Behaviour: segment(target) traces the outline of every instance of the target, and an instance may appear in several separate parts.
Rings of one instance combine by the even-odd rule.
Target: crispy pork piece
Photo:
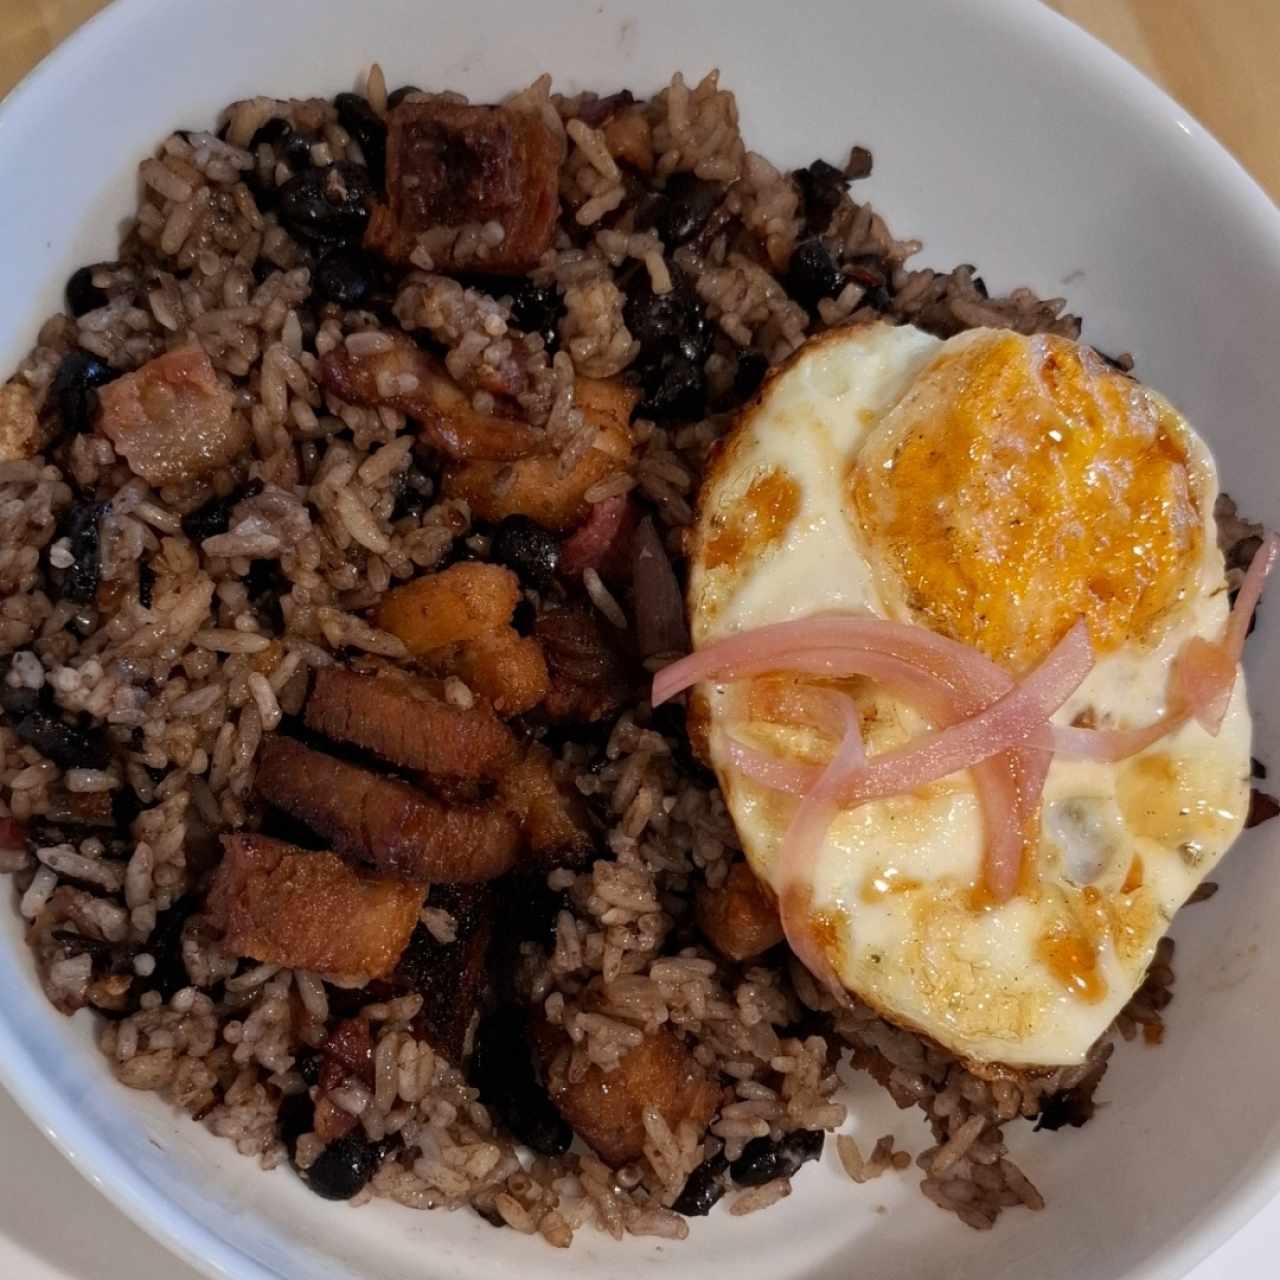
[[[471,883],[495,878],[513,867],[521,841],[517,821],[500,806],[481,804],[447,804],[409,785],[311,749],[292,739],[276,736],[263,743],[256,785],[259,796],[310,827],[342,853],[370,864],[383,876],[409,882]]]
[[[332,739],[357,745],[402,768],[420,770],[434,778],[470,779],[495,778],[519,758],[517,740],[489,706],[479,703],[465,709],[445,702],[439,682],[415,677],[388,665],[368,663],[352,669],[337,667],[319,669],[303,715],[307,727]]]
[[[461,562],[439,572],[428,574],[389,591],[380,603],[377,614],[377,626],[396,635],[413,655],[422,655],[471,640],[507,625],[519,600],[519,579],[507,568],[479,562]]]
[[[546,435],[517,416],[476,410],[467,392],[457,384],[442,364],[406,337],[386,335],[391,344],[386,350],[354,351],[346,343],[340,344],[320,358],[320,382],[345,402],[394,408],[420,424],[424,442],[454,460],[463,461],[475,459],[505,462],[546,451]]]
[[[223,837],[224,856],[208,898],[210,918],[224,930],[224,946],[234,955],[248,956],[259,961],[335,975],[365,974],[383,978],[393,972],[417,922],[425,893],[424,885],[376,879],[353,870],[334,853],[306,851],[280,841],[247,832]]]
[[[469,1055],[471,1034],[489,983],[489,954],[494,935],[495,887],[488,885],[432,886],[428,906],[450,912],[455,923],[455,940],[441,943],[422,924],[415,930],[392,981],[421,995],[424,1003],[415,1025],[434,1047],[457,1066]]]
[[[200,478],[230,463],[248,447],[250,430],[243,416],[233,411],[233,392],[220,381],[204,349],[195,344],[160,355],[99,389],[100,429],[124,458],[133,472],[154,486]]]
[[[533,743],[523,759],[506,774],[498,786],[507,807],[520,819],[529,850],[546,866],[580,866],[591,856],[595,846],[584,801],[576,790],[556,780],[551,752],[544,745]]]
[[[455,675],[464,681],[473,692],[489,702],[498,716],[509,717],[529,711],[544,699],[550,687],[548,669],[539,642],[532,636],[522,637],[509,625],[430,656],[426,660],[428,665],[440,674]]]
[[[535,622],[535,634],[542,646],[550,674],[551,686],[543,707],[550,718],[560,721],[594,722],[607,717],[619,709],[630,696],[632,684],[626,659],[594,610],[582,605],[572,605],[544,611]]]
[[[662,1027],[622,1057],[615,1070],[606,1072],[596,1065],[589,1066],[580,1081],[569,1080],[566,1067],[568,1039],[561,1030],[543,1021],[533,1024],[534,1047],[543,1065],[550,1098],[577,1133],[608,1163],[616,1167],[642,1157],[645,1138],[643,1115],[647,1108],[654,1107],[673,1130],[686,1119],[702,1130],[717,1111],[721,1092],[674,1033]]]
[[[388,118],[387,161],[387,203],[375,207],[365,234],[365,245],[394,262],[409,265],[424,233],[433,232],[427,249],[435,269],[448,271],[465,268],[499,274],[520,274],[534,267],[552,244],[559,208],[559,172],[563,143],[537,114],[511,108],[435,101],[405,101],[391,111]],[[484,246],[479,257],[436,231],[440,228],[466,229],[474,234],[462,237]],[[501,235],[487,233],[493,223]]]
[[[444,473],[444,494],[466,499],[477,517],[494,522],[513,515],[526,515],[554,532],[568,532],[582,523],[591,512],[585,494],[603,478],[628,467],[632,454],[630,419],[638,394],[620,380],[579,379],[575,385],[575,398],[587,424],[597,429],[591,446],[568,474],[561,474],[559,457],[533,456],[507,463],[479,460],[451,464]]]
[[[783,940],[783,933],[776,904],[745,862],[739,862],[732,867],[724,883],[715,889],[703,886],[698,892],[695,905],[695,918],[704,935],[719,952],[730,960],[742,962],[756,958]]]

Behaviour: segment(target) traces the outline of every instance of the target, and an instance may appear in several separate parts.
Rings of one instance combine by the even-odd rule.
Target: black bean
[[[472,1206],[477,1214],[491,1226],[495,1228],[506,1228],[507,1224],[496,1207],[486,1208],[474,1203]]]
[[[140,561],[138,568],[138,597],[141,607],[148,609],[152,608],[154,586],[156,577],[154,570],[144,561]]]
[[[181,524],[183,530],[191,541],[198,543],[228,531],[233,509],[241,500],[259,495],[264,487],[260,480],[249,481],[244,488],[222,497],[216,497],[182,517]]]
[[[416,86],[408,84],[399,87],[388,94],[387,103],[389,109],[393,109],[400,105],[409,94],[423,92]]]
[[[251,606],[269,623],[275,632],[283,632],[285,628],[283,612],[279,597],[290,589],[279,562],[272,559],[255,559],[250,561],[249,570],[243,579]]]
[[[260,212],[265,214],[274,210],[279,203],[279,190],[275,185],[272,176],[264,178],[260,176],[256,168],[243,173],[242,179]],[[262,283],[259,273],[265,268],[270,269],[271,265],[267,260],[260,258],[255,260],[252,268],[257,282]]]
[[[558,345],[558,324],[564,310],[562,298],[553,284],[539,285],[526,277],[510,288],[511,300],[511,318],[514,326],[524,332],[541,334],[549,352],[554,352]]]
[[[327,253],[317,264],[312,276],[312,288],[321,298],[344,307],[358,307],[364,304],[374,290],[375,268],[371,259],[357,249],[340,248]]]
[[[769,360],[762,352],[752,349],[746,349],[738,352],[735,369],[733,387],[733,395],[742,401],[755,394],[769,368]]]
[[[757,1138],[749,1142],[738,1159],[730,1165],[732,1179],[740,1186],[761,1186],[777,1178],[793,1176],[804,1163],[819,1158],[823,1149],[825,1134],[820,1130],[798,1130],[786,1135],[776,1142],[768,1138]]]
[[[311,149],[320,139],[313,133],[301,130],[291,130],[282,140],[278,147],[278,157],[296,174],[311,168]]]
[[[79,268],[69,277],[65,289],[67,304],[72,315],[78,317],[88,312],[106,305],[108,298],[106,292],[94,284],[92,279],[95,268],[91,266],[84,266]]]
[[[295,1060],[295,1068],[305,1083],[310,1087],[318,1084],[320,1072],[324,1061],[324,1056],[321,1052],[310,1049],[301,1050]]]
[[[702,360],[692,360],[678,352],[666,352],[655,362],[640,368],[642,398],[639,410],[642,416],[655,419],[693,421],[704,416],[706,404],[706,380]]]
[[[40,704],[40,691],[23,686],[19,687],[9,684],[8,676],[12,666],[12,656],[0,657],[0,708],[10,719],[24,716],[35,710]]]
[[[100,547],[99,522],[106,509],[106,503],[73,503],[63,514],[58,523],[55,541],[65,539],[73,563],[64,570],[52,572],[56,579],[56,588],[60,598],[78,603],[89,603],[95,599],[100,577]]]
[[[63,769],[79,768],[98,769],[105,768],[109,759],[105,741],[100,732],[68,725],[55,715],[40,709],[36,709],[17,719],[12,726],[20,740]]]
[[[507,1005],[491,1012],[481,1023],[477,1031],[471,1067],[472,1077],[483,1101],[492,1108],[516,1137],[536,1152],[550,1156],[563,1154],[572,1142],[573,1131],[551,1102],[536,1075],[529,1044],[527,1012],[516,1005]]]
[[[531,586],[547,589],[554,581],[559,559],[559,544],[553,534],[527,516],[513,515],[503,519],[495,529],[491,541],[490,554],[493,560],[510,568]]]
[[[1054,1132],[1064,1127],[1081,1128],[1095,1115],[1096,1107],[1093,1096],[1098,1081],[1094,1080],[1079,1087],[1044,1096],[1041,1101],[1033,1132],[1046,1130]]]
[[[277,1123],[280,1136],[291,1161],[295,1158],[297,1143],[303,1135],[312,1131],[314,1127],[314,1104],[306,1091],[285,1096],[281,1101],[277,1113]]]
[[[249,151],[255,151],[259,145],[266,144],[276,148],[288,140],[293,133],[292,125],[284,117],[276,116],[270,118],[256,130],[249,143]]]
[[[672,287],[666,294],[655,294],[647,270],[635,273],[624,309],[625,323],[641,346],[633,368],[642,386],[641,412],[648,417],[691,420],[704,416],[706,395],[704,364],[713,336],[700,300],[682,273],[672,270]]]
[[[356,1133],[334,1141],[321,1152],[306,1170],[298,1170],[300,1177],[314,1193],[328,1200],[349,1200],[365,1187],[377,1169],[383,1154],[382,1147],[370,1144]]]
[[[387,127],[365,98],[355,93],[341,93],[335,98],[334,104],[337,109],[340,123],[359,145],[374,186],[379,192],[385,188],[385,169],[387,134]]]
[[[653,225],[669,250],[697,236],[725,195],[724,184],[697,179],[692,173],[682,172],[672,175],[654,210]]]
[[[187,894],[179,898],[167,909],[158,913],[154,927],[144,946],[145,951],[155,958],[155,970],[146,981],[146,986],[159,992],[165,1001],[192,983],[183,956],[182,940],[187,921],[201,909],[201,899],[193,894]]]
[[[847,189],[850,179],[836,167],[819,158],[804,168],[795,170],[791,175],[801,194],[802,212],[810,231],[814,233],[821,233],[826,231],[837,208]]]
[[[838,296],[847,282],[830,250],[819,238],[813,237],[796,244],[784,280],[784,285],[791,296],[810,310],[814,309],[820,299]]]
[[[119,376],[118,372],[97,357],[81,350],[73,350],[62,358],[55,373],[51,388],[51,397],[59,412],[64,432],[81,433],[90,430],[97,405],[96,389]]]
[[[289,231],[302,239],[319,244],[353,243],[359,240],[369,219],[374,196],[367,171],[363,166],[344,161],[319,168],[314,168],[298,173],[280,188],[280,217]]]
[[[726,1191],[724,1174],[729,1164],[723,1154],[716,1154],[703,1162],[688,1176],[684,1188],[671,1207],[683,1216],[706,1216],[714,1205],[722,1198]]]
[[[142,810],[142,805],[135,792],[130,788],[120,788],[111,792],[111,800],[112,822],[118,830],[128,831]],[[188,853],[188,862],[192,856]]]
[[[415,464],[411,464],[408,468],[398,473],[392,482],[396,497],[391,516],[393,522],[406,518],[419,519],[430,503],[432,487],[429,477]]]
[[[637,363],[641,366],[659,361],[662,356],[674,352],[692,362],[703,362],[709,352],[713,334],[702,305],[691,285],[678,269],[671,269],[672,287],[666,294],[655,294],[648,271],[638,271],[633,278],[624,309],[624,320],[632,335],[641,345]]]
[[[532,635],[536,622],[537,609],[530,600],[522,597],[517,603],[511,618],[510,624],[520,636]]]

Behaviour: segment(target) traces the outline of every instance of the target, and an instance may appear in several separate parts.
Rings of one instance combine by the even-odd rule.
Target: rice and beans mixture
[[[497,107],[386,83],[376,67],[362,96],[233,102],[210,132],[177,130],[139,168],[139,202],[114,260],[81,267],[0,399],[0,853],[47,995],[60,1011],[95,1010],[101,1047],[124,1086],[157,1092],[266,1168],[288,1162],[319,1196],[461,1209],[564,1248],[578,1227],[677,1238],[723,1197],[737,1215],[780,1201],[832,1132],[837,1160],[855,1184],[917,1167],[925,1196],[976,1229],[1042,1197],[1005,1151],[1006,1125],[1082,1125],[1117,1038],[1158,1040],[1174,974],[1166,940],[1141,991],[1084,1066],[1040,1075],[974,1070],[860,1005],[838,1009],[787,953],[772,905],[747,870],[716,782],[691,753],[679,706],[648,707],[650,674],[688,645],[680,593],[683,547],[705,457],[770,367],[825,327],[877,317],[947,335],[981,324],[1077,337],[1079,319],[1024,289],[993,298],[970,265],[943,272],[908,265],[919,243],[896,238],[858,190],[873,164],[866,148],[786,174],[744,146],[733,96],[712,73],[693,86],[678,75],[653,98],[554,94],[546,76]],[[843,1060],[924,1117],[916,1151],[854,1142],[836,1077]],[[1235,567],[1245,564],[1259,533],[1225,504],[1220,524]]]

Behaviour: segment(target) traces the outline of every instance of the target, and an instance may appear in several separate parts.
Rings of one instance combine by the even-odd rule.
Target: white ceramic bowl
[[[1214,447],[1226,486],[1257,516],[1280,522],[1280,359],[1280,216],[1259,189],[1185,113],[1115,57],[1031,0],[834,0],[802,6],[739,0],[632,4],[614,0],[465,1],[335,0],[264,4],[259,0],[119,0],[42,66],[0,109],[0,238],[6,265],[0,300],[0,363],[9,368],[29,343],[72,266],[112,254],[118,221],[132,206],[134,164],[171,127],[207,123],[227,100],[261,91],[285,95],[344,90],[377,57],[389,78],[495,96],[549,68],[563,88],[655,88],[677,67],[695,75],[716,64],[738,94],[749,143],[782,163],[841,157],[854,140],[875,148],[875,175],[864,187],[900,234],[922,234],[929,263],[977,262],[993,288],[1025,283],[1048,295],[1063,290],[1086,317],[1086,336],[1106,350],[1133,350],[1143,375],[1178,401]],[[991,1234],[973,1234],[920,1198],[911,1175],[853,1188],[827,1158],[802,1174],[788,1203],[752,1218],[699,1220],[684,1246],[608,1240],[586,1231],[567,1257],[467,1214],[420,1214],[380,1203],[356,1212],[314,1198],[287,1169],[266,1175],[155,1100],[117,1087],[91,1044],[91,1018],[61,1019],[41,997],[12,911],[0,911],[0,1074],[30,1114],[87,1177],[158,1238],[212,1276],[245,1278],[651,1276],[663,1267],[733,1270],[743,1280],[864,1274],[894,1280],[971,1276],[1079,1280],[1179,1278],[1280,1190],[1280,1109],[1274,1093],[1280,1026],[1271,1009],[1280,985],[1278,823],[1246,836],[1223,869],[1220,895],[1179,919],[1178,995],[1162,1049],[1123,1048],[1104,1084],[1107,1107],[1085,1130],[1035,1136],[1021,1125],[1016,1146],[1050,1203],[1045,1213],[1009,1212]],[[850,1091],[862,1138],[888,1131],[916,1150],[924,1140],[917,1113],[897,1113],[873,1084],[855,1079]],[[1271,683],[1254,679],[1259,756],[1279,765],[1280,698]],[[1275,669],[1280,649],[1271,606],[1248,654],[1254,675]]]

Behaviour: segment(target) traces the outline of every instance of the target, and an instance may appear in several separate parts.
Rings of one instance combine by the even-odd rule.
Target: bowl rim
[[[289,1280],[285,1273],[259,1263],[223,1234],[210,1228],[120,1155],[76,1106],[66,1105],[6,1021],[0,1017],[0,1081],[37,1128],[87,1181],[158,1243],[212,1280]],[[1274,242],[1276,263],[1280,266],[1280,209],[1230,151],[1173,98],[1112,49],[1040,0],[986,0],[984,20],[1014,26],[1038,44],[1050,46],[1076,79],[1103,81],[1139,114],[1162,117],[1187,135],[1201,171],[1221,183],[1223,202],[1254,223],[1261,236]],[[61,82],[91,68],[101,47],[130,29],[144,28],[162,9],[168,17],[181,6],[197,6],[202,0],[112,0],[39,61],[0,101],[0,126],[21,131],[24,111],[57,94]],[[1171,1237],[1130,1274],[1129,1280],[1179,1280],[1217,1250],[1280,1195],[1280,1150],[1279,1146],[1261,1160],[1249,1183],[1207,1214],[1188,1234]],[[968,0],[945,0],[955,6]]]

